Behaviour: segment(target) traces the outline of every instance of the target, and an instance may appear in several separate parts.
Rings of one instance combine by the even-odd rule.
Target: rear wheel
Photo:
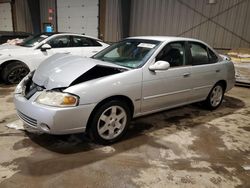
[[[29,73],[29,68],[25,65],[23,63],[17,62],[12,62],[4,67],[2,71],[2,80],[7,84],[15,84],[19,83],[22,79],[24,77]]]
[[[221,104],[223,100],[224,94],[224,88],[222,84],[221,83],[217,83],[212,89],[209,94],[207,98],[204,102],[206,107],[211,110],[213,110],[219,107]]]
[[[90,125],[90,135],[92,139],[98,143],[103,144],[110,144],[120,139],[125,133],[128,127],[131,118],[130,111],[127,105],[123,102],[115,100],[108,102],[104,104],[98,109],[97,110],[94,115],[92,121]]]

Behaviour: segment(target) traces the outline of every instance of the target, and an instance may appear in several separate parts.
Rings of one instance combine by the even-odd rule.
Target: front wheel
[[[2,80],[7,84],[15,84],[19,83],[22,79],[24,77],[29,73],[29,68],[25,65],[21,63],[17,62],[13,62],[5,66],[2,71]]]
[[[206,100],[204,101],[205,105],[208,109],[213,110],[219,107],[221,104],[223,100],[224,94],[224,88],[222,84],[218,83],[212,88],[212,89],[209,94]]]
[[[120,139],[125,133],[128,127],[131,118],[130,111],[128,107],[124,102],[116,100],[114,100],[106,103],[99,107],[93,116],[93,118],[90,125],[90,132],[89,132],[92,139],[98,143],[103,144],[110,144]]]

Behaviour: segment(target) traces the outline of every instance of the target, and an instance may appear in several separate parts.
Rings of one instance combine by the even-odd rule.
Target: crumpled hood
[[[48,90],[55,88],[62,88],[67,87],[75,80],[89,70],[98,65],[113,67],[121,68],[120,66],[114,65],[97,60],[89,58],[84,58],[80,56],[69,55],[65,54],[55,54],[47,59],[42,63],[40,65],[35,72],[34,76],[33,77],[33,82],[41,86],[43,86]]]

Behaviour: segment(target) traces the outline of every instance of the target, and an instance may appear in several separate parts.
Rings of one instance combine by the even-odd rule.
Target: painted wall
[[[7,2],[8,3],[0,3],[0,31],[13,31],[12,13],[11,8],[11,4]]]
[[[27,0],[15,0],[14,7],[14,13],[15,27],[15,31],[21,31],[33,33],[32,23],[31,18],[30,12],[28,6]]]
[[[131,0],[131,14],[129,15],[130,19],[130,36],[141,35],[164,35],[190,37],[200,39],[208,43],[215,48],[227,48],[250,47],[250,0],[215,0],[215,4],[209,4],[207,0]],[[107,0],[106,8],[106,12],[108,12],[106,20],[106,33],[111,33],[105,36],[105,40],[114,42],[118,39],[117,34],[122,32],[120,27],[117,26],[119,22],[119,6],[121,0]]]

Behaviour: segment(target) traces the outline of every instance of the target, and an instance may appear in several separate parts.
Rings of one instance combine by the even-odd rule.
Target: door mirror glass
[[[52,48],[51,47],[49,44],[43,44],[41,47],[41,51],[45,51]]]
[[[170,66],[170,64],[166,61],[158,61],[153,64],[149,66],[149,70],[153,71],[168,70]]]

